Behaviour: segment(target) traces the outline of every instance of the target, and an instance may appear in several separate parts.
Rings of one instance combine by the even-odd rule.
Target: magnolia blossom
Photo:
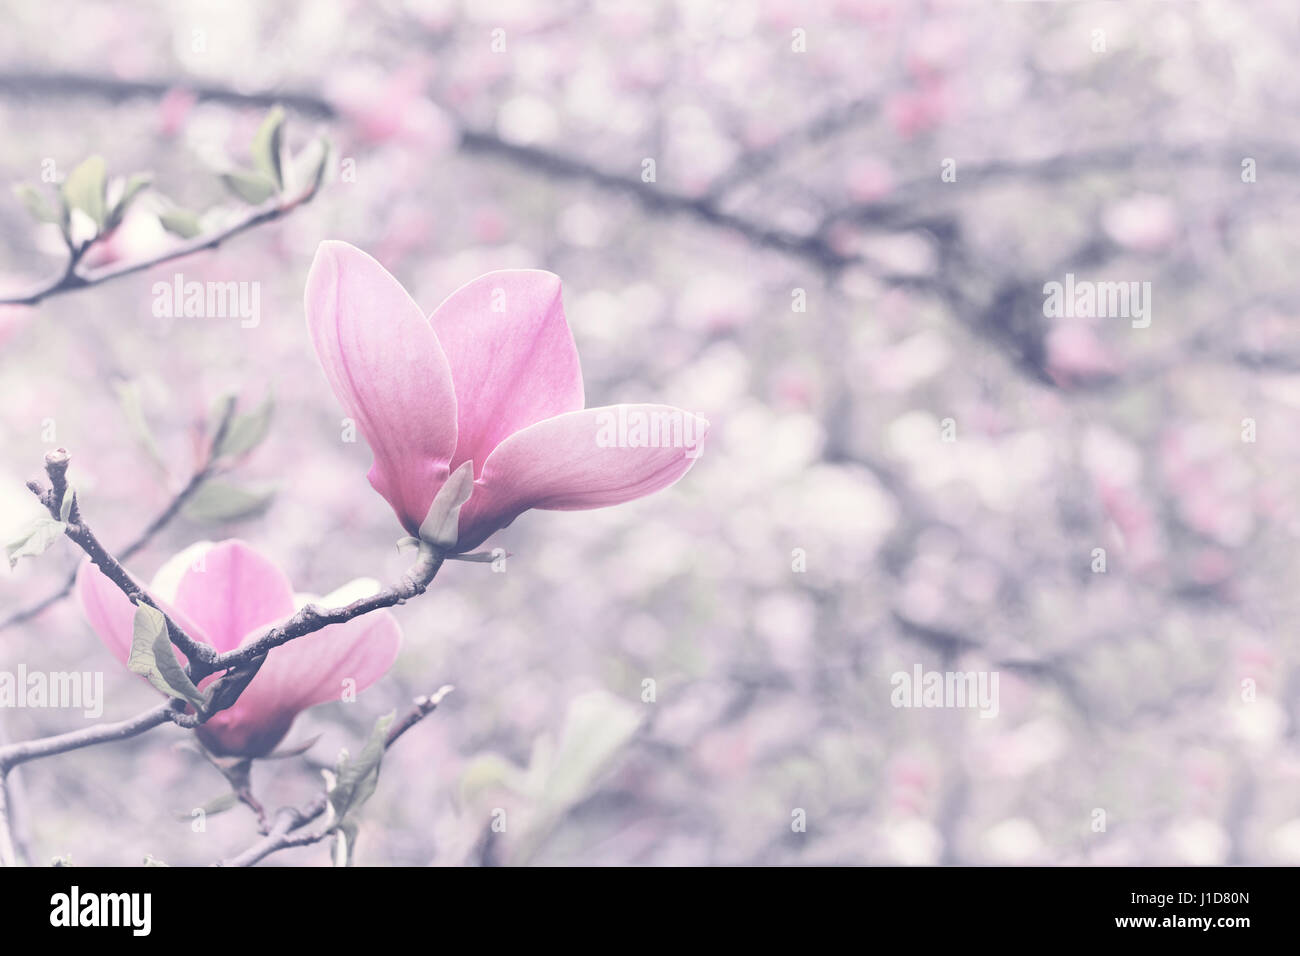
[[[401,630],[391,614],[381,610],[330,626],[272,649],[258,672],[232,706],[216,714],[195,731],[207,749],[218,755],[265,756],[283,739],[299,711],[342,697],[345,690],[363,690],[385,674],[397,656]],[[286,576],[274,563],[242,541],[230,540],[215,544],[204,542],[176,555],[161,568],[147,591],[157,604],[193,638],[221,652],[232,651],[293,614],[310,597],[296,597]],[[78,569],[75,591],[91,626],[115,655],[126,664],[131,648],[136,606],[89,560]],[[355,582],[316,602],[326,607],[347,604],[373,583]],[[199,684],[200,690],[217,678],[215,674]]]
[[[628,405],[586,409],[578,354],[562,308],[560,280],[552,273],[530,270],[496,271],[477,278],[450,295],[428,317],[389,273],[368,255],[345,243],[330,240],[319,247],[306,284],[306,313],[311,337],[331,388],[374,452],[369,482],[386,499],[407,531],[452,552],[468,552],[527,509],[580,510],[622,503],[662,489],[679,479],[699,456],[708,427],[705,419],[664,405]],[[651,427],[622,427],[629,421]]]

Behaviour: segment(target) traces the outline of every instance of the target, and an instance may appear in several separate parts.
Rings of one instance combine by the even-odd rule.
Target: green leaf
[[[117,382],[114,387],[121,407],[130,428],[137,440],[153,460],[163,471],[167,470],[164,455],[153,434],[144,412],[143,392],[139,380]]]
[[[106,225],[107,229],[113,229],[122,222],[131,204],[139,194],[152,183],[152,175],[148,173],[137,173],[130,176],[121,187],[121,194],[113,204],[108,216]]]
[[[102,230],[106,219],[105,202],[106,176],[105,164],[102,157],[96,155],[88,158],[72,170],[60,189],[69,207],[81,210],[93,220],[97,227]]]
[[[231,420],[221,441],[214,453],[219,457],[237,457],[250,451],[262,442],[268,433],[274,407],[273,398],[268,395],[256,408],[249,412],[235,415]]]
[[[586,795],[603,771],[631,739],[641,723],[640,712],[625,701],[601,691],[593,691],[575,698],[569,705],[559,744],[554,753],[546,776],[545,800],[556,807],[570,805]]]
[[[28,184],[18,184],[13,187],[13,191],[33,218],[40,222],[54,224],[62,223],[63,213],[61,206],[53,203],[45,193]]]
[[[472,461],[466,461],[455,470],[438,490],[419,530],[419,537],[438,548],[445,549],[455,545],[458,536],[459,510],[469,499],[473,490],[474,477]]]
[[[147,867],[169,867],[170,865],[161,860],[154,857],[150,854],[146,854],[143,860],[143,865]]]
[[[524,776],[523,770],[503,756],[493,753],[482,753],[472,758],[462,771],[459,782],[459,797],[462,804],[469,803],[477,799],[482,793],[500,788],[505,788],[518,792],[522,791]]]
[[[326,137],[320,137],[307,144],[297,155],[292,158],[285,172],[285,191],[291,196],[300,196],[315,192],[323,180],[328,167],[330,143]]]
[[[191,239],[202,233],[202,227],[198,215],[188,210],[178,207],[173,207],[159,214],[160,223],[166,231],[185,239]]]
[[[283,131],[285,119],[284,109],[276,105],[267,115],[254,137],[251,146],[251,152],[255,168],[265,177],[273,182],[278,190],[284,186],[282,168]],[[255,202],[260,200],[249,200]]]
[[[75,490],[70,484],[66,489],[60,505],[60,521],[65,524],[69,519],[71,508],[75,500]]]
[[[396,716],[394,711],[378,719],[364,748],[355,761],[349,759],[345,750],[340,756],[328,796],[335,820],[342,823],[349,813],[359,809],[370,797],[376,789],[388,731]]]
[[[228,188],[246,202],[255,205],[265,201],[275,193],[276,185],[274,180],[262,173],[252,173],[242,170],[233,170],[221,175],[222,180]]]
[[[147,678],[158,690],[170,696],[185,700],[201,711],[206,703],[206,696],[194,685],[177,660],[169,638],[166,620],[162,612],[152,606],[142,603],[137,605],[133,625],[133,636],[127,664],[130,670]]]
[[[184,506],[184,513],[193,520],[208,522],[232,521],[254,516],[264,511],[269,505],[276,491],[271,487],[242,487],[226,480],[213,478],[201,485]]]
[[[50,545],[62,535],[66,527],[64,523],[42,515],[36,519],[6,545],[6,552],[11,568],[16,566],[18,559],[25,556],[38,556],[48,549]]]

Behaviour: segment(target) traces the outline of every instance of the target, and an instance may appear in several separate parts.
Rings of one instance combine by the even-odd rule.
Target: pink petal
[[[270,560],[242,541],[228,540],[215,545],[205,552],[198,567],[189,567],[178,584],[174,601],[178,610],[201,629],[216,650],[224,652],[235,648],[249,631],[260,630],[294,613],[293,588],[284,573]]]
[[[577,351],[563,311],[560,278],[548,272],[533,270],[504,270],[485,274],[453,292],[429,317],[452,371],[458,406],[458,442],[450,468],[472,459],[478,477],[489,454],[508,436],[539,421],[584,407],[583,384]]]
[[[642,404],[604,407],[566,413],[535,424],[506,438],[488,458],[469,502],[461,509],[459,551],[471,550],[527,509],[578,510],[597,508],[633,500],[669,486],[687,472],[702,450],[709,423],[704,419],[670,406]],[[655,445],[645,445],[648,432],[639,439],[626,424],[639,421],[661,425]]]
[[[257,674],[234,705],[213,717],[199,732],[206,746],[216,752],[260,757],[271,750],[281,740],[300,711],[325,702],[342,699],[345,679],[355,682],[355,692],[367,688],[385,674],[394,662],[400,645],[400,631],[394,616],[383,610],[360,617],[344,624],[331,626],[273,649]]]
[[[456,397],[447,360],[429,322],[400,284],[371,257],[344,242],[326,241],[319,247],[306,284],[307,320],[314,347],[336,397],[369,443],[375,458],[368,477],[373,487],[388,501],[408,531],[416,533],[437,489],[449,474],[448,466],[456,446]]]
[[[117,586],[87,559],[78,568],[75,588],[78,599],[92,628],[115,657],[125,664],[128,659],[133,637],[133,627],[136,607]],[[151,595],[154,601],[195,640],[208,643],[208,637],[201,627],[176,608]],[[174,647],[176,658],[184,665],[187,657]]]

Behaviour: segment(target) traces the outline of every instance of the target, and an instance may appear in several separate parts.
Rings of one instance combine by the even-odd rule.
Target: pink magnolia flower
[[[349,680],[357,692],[371,685],[391,667],[399,648],[400,631],[393,615],[383,610],[327,627],[273,649],[234,705],[212,717],[195,732],[213,754],[257,757],[269,753],[285,736],[299,711],[340,698]],[[192,637],[222,652],[233,650],[289,616],[310,598],[302,595],[297,601],[287,578],[273,562],[240,540],[229,540],[216,544],[204,543],[179,553],[160,569],[147,593]],[[88,559],[77,571],[76,593],[90,624],[112,653],[126,664],[132,643],[135,605]],[[325,606],[342,605],[358,598],[356,582],[317,602]],[[217,677],[200,682],[200,690]]]
[[[617,504],[645,496],[677,481],[700,454],[709,423],[702,418],[664,405],[623,405],[586,409],[578,355],[562,308],[560,280],[549,272],[526,270],[492,272],[473,280],[446,298],[428,318],[400,284],[372,258],[348,244],[330,240],[319,247],[306,284],[306,313],[311,337],[331,388],[374,452],[369,482],[386,499],[407,531],[418,536],[434,501],[460,503],[458,522],[434,542],[451,551],[468,552],[527,509],[580,510]]]

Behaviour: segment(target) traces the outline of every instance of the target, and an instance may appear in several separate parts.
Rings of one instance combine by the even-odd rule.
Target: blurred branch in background
[[[223,455],[231,454],[231,449],[223,448],[236,411],[236,403],[232,400],[227,402],[204,455],[182,488],[175,493],[167,505],[146,527],[137,537],[116,553],[119,561],[128,561],[144,547],[177,516],[203,483],[224,470]],[[0,631],[31,619],[69,595],[75,584],[77,572],[75,567],[61,588],[46,597],[0,621]],[[240,446],[233,453],[241,454],[248,450]]]

